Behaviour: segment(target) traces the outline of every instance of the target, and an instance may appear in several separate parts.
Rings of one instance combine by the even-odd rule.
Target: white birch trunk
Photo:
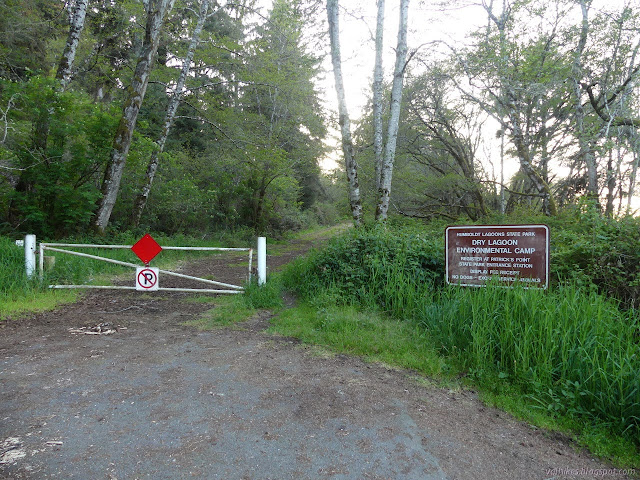
[[[144,41],[141,54],[138,60],[131,85],[128,89],[129,94],[124,106],[122,116],[114,139],[111,156],[105,172],[102,188],[102,196],[94,220],[94,227],[98,232],[103,233],[107,226],[118,195],[120,184],[137,119],[146,91],[153,62],[158,47],[161,29],[163,25],[165,16],[172,8],[175,0],[150,0],[148,10]]]
[[[637,178],[637,173],[640,161],[640,136],[637,132],[633,131],[629,135],[629,140],[632,148],[631,149],[633,156],[629,181],[629,188],[627,200],[627,206],[626,213],[627,215],[631,214],[632,202],[635,193]]]
[[[57,69],[56,77],[60,82],[63,91],[67,88],[72,76],[72,69],[81,33],[84,27],[88,2],[88,0],[76,0],[70,10],[70,26],[69,33],[66,44]]]
[[[339,121],[341,130],[342,144],[349,191],[349,201],[353,219],[356,226],[360,225],[362,221],[362,206],[360,196],[357,166],[353,151],[353,147],[350,129],[350,121],[346,101],[341,65],[341,59],[339,35],[339,27],[338,0],[327,0],[327,9],[331,50],[331,56],[334,74],[336,90],[338,99]]]
[[[191,66],[210,7],[210,0],[202,0],[197,23],[193,32],[185,58],[183,60],[181,71],[173,94],[170,100],[164,120],[163,128],[159,139],[157,143],[157,147],[152,154],[148,164],[145,182],[140,193],[137,197],[133,215],[133,224],[137,226],[147,202],[158,166],[159,157],[162,153],[174,122],[176,113],[181,102],[187,78],[191,69]]]
[[[380,187],[378,191],[378,201],[376,209],[376,220],[383,221],[387,220],[391,189],[393,168],[399,125],[400,109],[402,97],[403,82],[406,64],[407,48],[407,31],[409,0],[401,0],[400,11],[400,18],[396,54],[396,60],[392,87],[390,107],[390,114],[384,160],[381,171]]]
[[[383,47],[384,16],[385,4],[385,0],[377,0],[377,18],[375,42],[375,60],[372,91],[373,97],[374,144],[376,192],[380,190],[380,185],[381,171],[383,159],[383,63],[382,59]]]

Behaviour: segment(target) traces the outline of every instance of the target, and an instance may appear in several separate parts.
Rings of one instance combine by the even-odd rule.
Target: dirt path
[[[189,294],[99,292],[85,295],[78,303],[50,312],[0,324],[0,478],[25,479],[321,479],[509,479],[602,478],[605,467],[565,442],[510,419],[506,414],[483,406],[471,392],[448,392],[418,384],[410,372],[393,370],[343,355],[331,356],[287,338],[267,335],[268,318],[255,318],[238,327],[201,332],[183,324],[212,306],[194,301]],[[184,270],[225,281],[240,281],[247,267],[215,257]],[[312,236],[281,249],[286,253],[268,258],[269,269],[276,269],[317,242]],[[109,335],[85,335],[76,331],[105,322],[118,331]],[[605,475],[609,478],[626,478],[621,475]]]

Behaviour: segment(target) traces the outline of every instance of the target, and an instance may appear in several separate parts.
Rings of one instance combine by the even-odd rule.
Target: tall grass
[[[10,299],[14,296],[32,292],[39,289],[39,285],[37,281],[30,280],[26,277],[25,270],[25,265],[24,248],[16,246],[15,241],[5,237],[0,237],[0,298]]]
[[[451,287],[444,289],[425,302],[424,313],[418,320],[445,353],[454,355],[481,381],[495,381],[496,377],[516,385],[542,408],[553,413],[561,413],[606,425],[611,431],[638,439],[640,434],[640,323],[636,312],[619,310],[615,303],[594,292],[575,286],[561,286],[550,292],[518,288],[506,289],[494,285],[486,288],[466,289]]]
[[[640,323],[636,310],[620,310],[617,302],[598,293],[596,289],[575,284],[556,285],[547,292],[535,289],[514,288],[508,289],[493,284],[483,288],[464,288],[442,285],[442,243],[412,230],[398,233],[380,229],[350,232],[290,267],[283,275],[284,284],[309,301],[319,297],[332,298],[335,303],[377,309],[395,318],[414,323],[425,330],[425,341],[432,342],[443,355],[452,357],[480,383],[490,387],[498,381],[514,386],[540,408],[554,414],[563,414],[591,424],[597,424],[640,444]]]

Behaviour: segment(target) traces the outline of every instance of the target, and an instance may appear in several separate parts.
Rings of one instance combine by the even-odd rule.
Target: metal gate
[[[101,249],[132,249],[130,245],[104,245],[82,244],[46,243],[40,243],[39,248],[38,270],[41,280],[44,275],[44,265],[45,251],[57,252],[111,263],[138,269],[140,265],[110,258],[76,251],[68,249],[96,248]],[[187,279],[218,287],[219,288],[196,288],[158,287],[159,291],[213,293],[227,293],[232,294],[244,292],[244,287],[240,286],[162,269],[158,269],[159,273],[166,275]],[[248,252],[248,271],[247,278],[251,281],[254,248],[193,247],[182,247],[166,246],[161,250],[244,252]],[[25,259],[27,275],[33,275],[35,268],[36,241],[34,235],[27,235],[24,242],[25,250]],[[260,284],[266,282],[266,240],[263,236],[258,241],[258,280]],[[48,285],[53,289],[105,289],[136,290],[135,286],[70,285]]]

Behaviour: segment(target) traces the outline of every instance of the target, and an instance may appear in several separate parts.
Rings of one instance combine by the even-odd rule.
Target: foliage
[[[319,60],[305,35],[310,2],[277,2],[266,16],[249,15],[253,10],[235,4],[221,7],[217,1],[205,25],[205,34],[196,53],[185,96],[163,154],[141,226],[170,234],[238,230],[275,231],[302,228],[315,222],[314,204],[323,194],[317,159],[323,154],[324,117],[314,79],[318,75]],[[0,21],[0,232],[27,232],[51,238],[87,232],[96,205],[122,107],[142,42],[144,13],[140,1],[100,2],[89,10],[76,57],[73,80],[66,92],[48,75],[59,59],[66,28],[66,12],[59,3],[42,0],[13,0],[0,6],[3,17]],[[193,21],[194,0],[178,1],[164,31],[148,92],[142,106],[108,235],[130,228],[134,203],[146,178],[147,164],[161,132],[168,102]],[[28,18],[33,24],[48,25],[40,31],[14,31],[20,17]]]
[[[552,230],[556,232],[552,240],[554,247],[552,251],[553,272],[558,281],[565,279],[574,279],[582,283],[595,285],[600,293],[611,298],[621,301],[625,308],[638,308],[640,299],[640,252],[638,248],[640,241],[640,218],[627,216],[617,220],[603,217],[591,206],[583,206],[582,209],[576,208],[565,216],[550,223]],[[558,228],[561,222],[564,227]]]
[[[640,218],[631,216],[614,219],[603,217],[595,204],[588,201],[584,201],[564,209],[559,216],[553,218],[532,214],[526,211],[520,211],[515,215],[519,224],[547,224],[550,229],[551,252],[550,257],[552,282],[557,285],[570,282],[590,288],[594,288],[601,294],[621,303],[622,309],[637,308],[640,297],[640,253],[637,247],[640,242]],[[513,217],[495,217],[483,220],[491,224],[509,223]]]
[[[339,303],[375,306],[393,314],[409,313],[417,307],[418,298],[425,292],[442,282],[444,269],[443,244],[441,240],[426,237],[415,230],[406,229],[399,232],[392,232],[379,225],[353,230],[332,240],[321,250],[315,251],[303,260],[294,262],[294,267],[287,269],[284,279],[286,285],[309,299],[327,290]],[[417,290],[406,289],[406,285],[415,285]]]
[[[19,225],[22,231],[36,232],[49,236],[60,236],[78,232],[88,222],[99,194],[98,181],[109,150],[110,139],[115,121],[114,110],[95,104],[85,95],[77,92],[58,92],[55,80],[36,76],[26,82],[18,83],[0,81],[0,102],[4,103],[13,98],[13,107],[8,116],[11,134],[0,148],[3,160],[9,161],[16,176],[16,188],[8,191],[5,214],[8,220]],[[40,121],[48,122],[48,133],[46,138],[38,138]]]
[[[60,4],[57,0],[4,0],[0,5],[0,78],[10,79],[14,81],[28,78],[30,75],[48,73],[47,43],[50,36],[58,34],[60,30],[59,14]]]

